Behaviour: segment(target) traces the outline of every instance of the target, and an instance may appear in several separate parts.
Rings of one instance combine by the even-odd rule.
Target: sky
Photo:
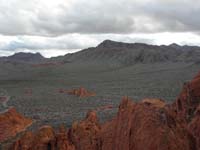
[[[0,56],[4,56],[11,55],[17,52],[39,52],[46,57],[49,57],[61,55],[78,51],[85,48],[97,46],[98,44],[107,39],[124,42],[132,43],[136,42],[159,45],[167,45],[172,43],[176,43],[182,45],[200,45],[200,0],[116,0],[34,0],[0,0]]]

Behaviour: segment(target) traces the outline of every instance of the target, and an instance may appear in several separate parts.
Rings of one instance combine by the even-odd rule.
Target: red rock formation
[[[196,111],[195,114],[195,115],[192,120],[189,124],[189,128],[192,133],[196,139],[198,148],[200,150],[200,106],[199,106]]]
[[[187,83],[185,83],[184,87],[181,93],[174,104],[173,105],[173,109],[174,107],[179,117],[180,118],[186,120],[188,124],[189,129],[195,138],[197,143],[198,150],[200,150],[200,72],[193,80]]]
[[[29,126],[32,124],[32,120],[27,118],[26,118],[20,114],[14,109],[16,108],[10,108],[9,110],[4,113],[0,114],[0,142],[4,141],[12,137],[16,136],[16,134],[23,131]]]
[[[142,103],[145,103],[150,105],[151,104],[155,105],[154,106],[162,108],[163,107],[166,105],[164,101],[160,99],[152,99],[146,98],[142,100]]]
[[[47,149],[56,150],[75,150],[75,147],[69,142],[67,132],[62,126],[57,134],[52,127],[48,126],[44,126],[38,130],[35,134],[31,132],[27,132],[18,140],[14,143],[10,149],[11,150],[49,150]]]
[[[193,116],[200,102],[200,72],[193,80],[185,84],[181,93],[174,104],[174,106],[180,117],[186,119],[188,121],[189,121],[193,118],[190,117]]]
[[[72,141],[75,146],[76,150],[98,150],[99,146],[99,142],[98,135],[100,131],[101,128],[97,118],[96,112],[92,111],[90,111],[87,115],[86,119],[80,122],[81,123],[75,122],[72,126],[72,128],[71,128],[69,133]]]
[[[175,114],[169,111],[166,107],[158,105],[163,102],[157,101],[156,103],[155,99],[152,103],[150,101],[146,102],[135,103],[128,99],[129,98],[124,98],[119,108],[118,116],[110,122],[102,126],[101,136],[101,149],[104,150],[161,150],[159,149],[166,150],[195,150],[195,141],[194,139],[187,129],[186,125],[179,121]]]
[[[77,96],[81,98],[93,96],[97,95],[93,92],[90,92],[85,89],[82,87],[78,88],[80,89],[74,89],[70,91],[67,92],[68,94]]]
[[[25,133],[24,136],[23,136],[12,145],[11,150],[44,150],[48,149],[57,150],[73,150],[77,149],[86,150],[96,150],[98,147],[98,137],[97,135],[100,131],[100,126],[95,112],[92,111],[87,114],[87,118],[79,123],[75,122],[72,126],[72,128],[68,131],[65,130],[64,127],[61,127],[58,133],[55,132],[52,127],[49,126],[45,126],[40,129],[34,134],[30,132]]]
[[[137,103],[132,102],[131,100],[125,97],[119,107],[119,111],[117,115],[113,120],[102,125],[99,124],[97,118],[96,113],[92,111],[88,113],[86,119],[80,122],[75,122],[72,127],[68,132],[68,134],[62,134],[62,138],[58,138],[58,136],[52,130],[49,126],[47,130],[49,134],[44,134],[44,130],[41,135],[41,130],[33,136],[28,133],[28,138],[22,138],[13,145],[13,149],[18,150],[25,145],[27,145],[22,143],[28,143],[28,141],[23,141],[23,139],[28,139],[33,142],[27,144],[32,146],[27,149],[32,150],[38,149],[37,150],[55,149],[59,147],[63,147],[59,150],[117,150],[184,150],[196,150],[196,145],[195,140],[188,130],[185,122],[180,121],[177,117],[176,113],[169,111],[170,109],[164,105],[162,101],[153,99],[152,102],[150,99]]]

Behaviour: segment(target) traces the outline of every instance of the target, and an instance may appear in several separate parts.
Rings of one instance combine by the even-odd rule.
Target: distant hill
[[[200,47],[194,46],[182,46],[175,44],[167,45],[169,46],[163,45],[159,46],[155,45],[151,45],[139,43],[129,43],[117,42],[109,40],[105,40],[96,47],[89,48],[72,54],[68,54],[62,57],[58,57],[57,59],[66,62],[76,62],[80,63],[83,62],[114,63],[128,65],[130,65],[138,63],[146,63],[167,62],[199,62],[200,60]]]
[[[43,61],[45,58],[39,53],[28,53],[21,52],[17,53],[14,53],[16,54],[6,57],[0,57],[0,61],[9,62],[15,62],[30,63],[35,63]]]
[[[131,65],[139,63],[148,64],[152,63],[173,62],[189,62],[200,63],[200,47],[196,46],[181,46],[174,43],[168,46],[164,45],[159,46],[157,45],[150,45],[142,43],[126,43],[113,41],[109,40],[106,40],[101,43],[95,47],[88,48],[75,53],[64,55],[66,56],[60,56],[48,59],[43,57],[40,53],[22,53],[24,52],[17,53],[11,56],[5,57],[0,57],[0,61],[23,63],[39,63],[43,62],[52,63],[52,62],[57,63],[84,63],[88,63],[107,64],[111,65],[115,64],[120,65]]]

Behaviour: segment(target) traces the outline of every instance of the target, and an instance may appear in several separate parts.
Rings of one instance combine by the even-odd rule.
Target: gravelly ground
[[[158,97],[170,102],[174,100],[181,89],[184,82],[191,79],[200,69],[198,65],[185,64],[181,63],[167,63],[163,64],[152,64],[150,65],[140,64],[128,67],[119,68],[110,68],[109,66],[87,65],[67,64],[63,66],[29,69],[28,76],[24,78],[19,75],[16,76],[20,78],[5,78],[0,80],[0,88],[7,90],[12,99],[8,102],[9,106],[13,106],[17,108],[17,110],[23,114],[36,120],[36,123],[31,127],[34,128],[41,125],[48,124],[55,126],[57,126],[64,123],[65,125],[70,126],[73,121],[83,119],[88,110],[97,108],[106,105],[112,105],[115,107],[111,110],[107,110],[98,112],[99,117],[101,121],[111,119],[114,114],[116,114],[118,106],[121,100],[122,96],[126,95],[137,101],[146,97]],[[68,95],[65,93],[59,93],[58,90],[62,88],[67,90],[80,87],[80,85],[91,91],[95,91],[97,95],[94,97],[80,99],[74,96]],[[32,94],[26,94],[27,89],[32,89]],[[3,109],[1,105],[0,107],[1,111]]]

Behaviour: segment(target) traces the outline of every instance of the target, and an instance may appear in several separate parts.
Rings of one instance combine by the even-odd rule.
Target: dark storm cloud
[[[11,0],[9,1],[1,0],[0,9],[0,33],[6,35],[31,35],[54,36],[58,36],[63,34],[78,33],[89,34],[120,33],[122,34],[143,32],[142,33],[170,31],[184,31],[199,32],[200,28],[200,20],[197,15],[200,13],[200,2],[193,0],[120,0],[116,1],[112,0],[95,0],[91,1],[81,0],[59,0],[56,2],[44,0],[27,0],[22,2],[19,0]]]

